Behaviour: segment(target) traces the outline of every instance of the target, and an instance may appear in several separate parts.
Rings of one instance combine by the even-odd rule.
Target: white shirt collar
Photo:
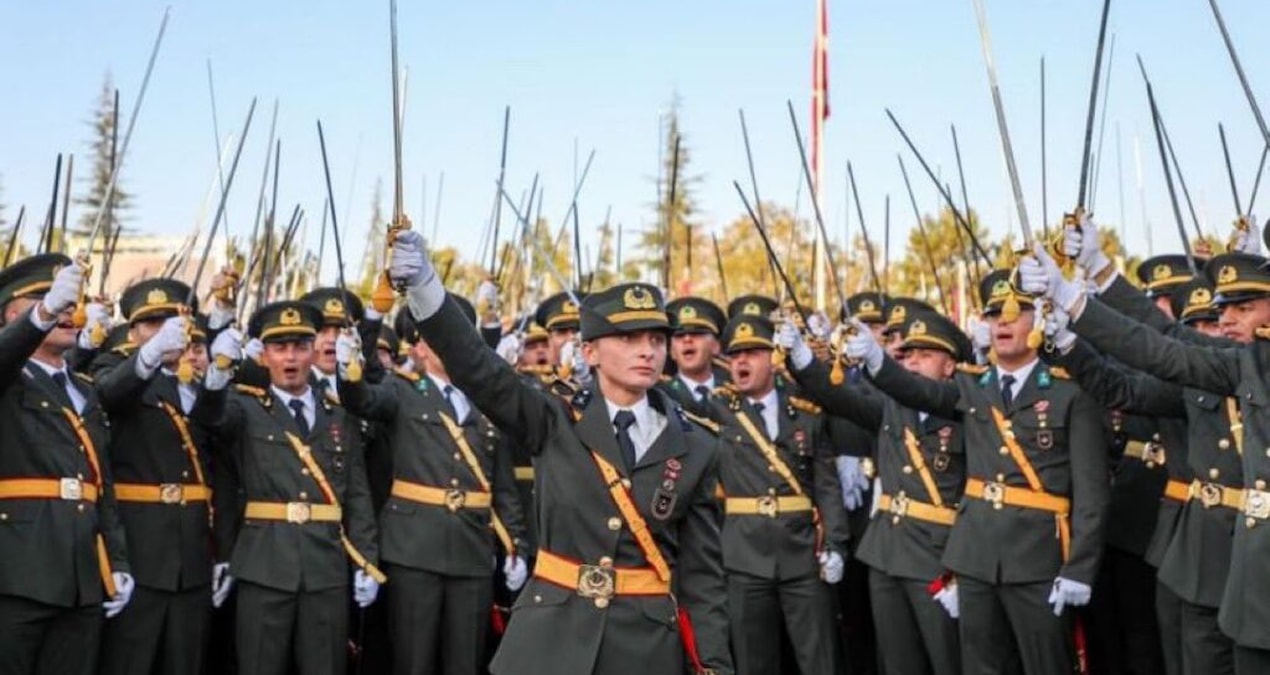
[[[645,396],[631,406],[623,407],[618,405],[607,399],[604,399],[611,424],[619,411],[624,410],[629,410],[635,415],[635,423],[630,431],[632,439],[636,449],[636,461],[640,460],[652,446],[667,424],[666,418],[659,413],[650,405],[648,397]]]
[[[280,389],[276,386],[271,386],[270,388],[273,394],[279,398],[285,406],[290,407],[290,401],[298,399],[304,404],[306,412],[315,411],[316,407],[316,403],[314,397],[314,392],[312,387],[308,387],[303,394],[297,395],[293,395]]]
[[[1011,375],[1015,378],[1013,394],[1017,395],[1032,373],[1039,362],[1039,357],[1025,365],[1013,371],[1009,371],[998,365],[997,368],[998,382],[1001,387],[1004,388],[1002,381],[1006,375]]]
[[[675,375],[687,388],[695,394],[697,386],[705,386],[712,391],[715,387],[715,379],[712,372],[705,380],[699,381],[695,380],[682,371]]]
[[[631,406],[624,407],[620,406],[605,398],[605,402],[610,422],[612,422],[619,411],[625,409],[630,410],[635,416],[637,426],[643,429],[651,428],[653,411],[646,395],[645,396]]]
[[[33,358],[32,358],[28,360],[28,362],[36,365],[42,369],[47,374],[51,377],[57,373],[62,373],[67,377],[68,383],[70,380],[70,374],[65,364],[60,368],[55,367]]]
[[[778,407],[779,402],[777,390],[774,388],[760,399],[747,398],[751,404],[758,404],[760,403],[764,405],[764,411],[775,411]]]

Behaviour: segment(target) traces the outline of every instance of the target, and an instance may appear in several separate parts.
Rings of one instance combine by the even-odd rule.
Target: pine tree
[[[116,137],[121,120],[117,120],[115,106],[116,91],[113,86],[111,76],[107,72],[97,103],[97,107],[89,124],[92,130],[92,139],[89,144],[92,167],[87,177],[82,179],[89,184],[88,194],[75,199],[76,204],[85,207],[74,233],[81,235],[88,235],[97,221],[99,210],[105,206],[106,210],[97,242],[109,241],[116,229],[121,227],[123,216],[133,205],[132,195],[124,189],[121,181],[117,179],[109,204],[104,204],[111,180],[112,168],[119,145],[124,139]]]
[[[673,99],[667,117],[663,141],[663,154],[660,174],[657,180],[656,224],[641,235],[639,246],[644,255],[641,265],[647,274],[665,286],[681,285],[691,277],[688,268],[689,259],[696,265],[705,250],[699,250],[700,236],[693,236],[693,229],[700,225],[695,218],[698,212],[695,195],[696,189],[703,176],[690,174],[687,169],[692,158],[679,122],[680,101],[677,95]],[[677,295],[675,288],[667,288],[672,295]],[[685,287],[679,290],[691,292],[690,288]],[[698,244],[689,252],[689,245]],[[672,180],[674,185],[672,203]]]
[[[375,287],[378,275],[381,271],[384,242],[387,224],[382,207],[383,197],[383,182],[382,177],[377,177],[375,185],[371,207],[371,215],[369,227],[370,236],[363,254],[359,279],[355,290],[361,297],[369,297]]]

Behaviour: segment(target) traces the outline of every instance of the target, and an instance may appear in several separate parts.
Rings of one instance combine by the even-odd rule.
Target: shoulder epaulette
[[[412,383],[416,382],[420,379],[420,375],[417,373],[398,368],[393,371],[396,375]]]
[[[823,411],[822,407],[809,400],[795,396],[788,396],[789,405],[798,410],[815,415],[821,414]]]
[[[533,375],[540,377],[546,377],[554,375],[554,367],[550,365],[525,365],[517,368],[517,373]]]
[[[235,390],[243,394],[259,398],[266,398],[270,394],[264,389],[244,384],[235,384]]]
[[[1072,378],[1071,374],[1065,368],[1057,366],[1049,366],[1048,370],[1051,376],[1056,379],[1065,380],[1071,380]]]
[[[679,412],[682,418],[699,426],[716,435],[720,432],[720,426],[712,420],[692,413],[680,407]]]
[[[959,363],[955,366],[957,371],[976,376],[982,375],[989,371],[989,366],[985,365],[972,364],[968,363]]]
[[[75,376],[86,383],[93,384],[94,380],[91,376],[84,373],[78,372],[74,372]]]
[[[125,343],[114,347],[110,352],[116,354],[126,357],[129,357],[136,350],[136,345],[131,343]]]
[[[714,388],[712,392],[713,395],[726,398],[735,398],[739,393],[732,384],[728,383]]]

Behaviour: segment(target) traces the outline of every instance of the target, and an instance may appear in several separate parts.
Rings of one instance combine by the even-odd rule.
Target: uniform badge
[[[1038,373],[1037,383],[1039,388],[1046,389],[1050,387],[1052,383],[1052,379],[1048,370],[1043,369]]]
[[[330,437],[337,447],[342,444],[342,429],[340,425],[333,422],[329,427],[328,432]]]
[[[1037,432],[1036,442],[1039,448],[1043,450],[1049,450],[1053,448],[1054,440],[1052,430],[1046,429],[1042,429]]]
[[[951,459],[950,455],[946,452],[940,452],[935,454],[932,461],[932,466],[936,472],[945,472],[949,467]]]
[[[796,429],[793,434],[793,438],[797,446],[797,450],[801,453],[806,451],[806,432],[802,429]]]
[[[664,521],[668,519],[672,513],[677,500],[677,493],[663,489],[665,488],[660,486],[653,496],[651,507],[651,513],[654,518]]]
[[[1043,429],[1047,426],[1047,413],[1050,402],[1047,400],[1040,400],[1035,404],[1034,409],[1036,413],[1038,425]]]

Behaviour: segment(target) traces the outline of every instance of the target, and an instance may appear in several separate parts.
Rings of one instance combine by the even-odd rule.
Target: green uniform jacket
[[[95,380],[99,397],[112,422],[110,450],[111,467],[116,482],[155,485],[168,483],[195,484],[198,476],[179,429],[160,404],[168,405],[184,418],[176,377],[158,372],[147,381],[136,374],[137,354],[126,358],[114,353],[99,357]],[[208,501],[179,504],[120,502],[118,508],[127,534],[132,574],[139,585],[172,592],[210,584],[213,556]],[[210,483],[213,479],[206,458],[210,448],[210,434],[205,428],[187,419],[187,425],[204,480]]]
[[[944,506],[952,508],[960,502],[964,488],[966,462],[961,422],[929,416],[922,422],[917,411],[903,406],[879,391],[866,391],[859,385],[831,385],[826,367],[817,360],[808,366],[795,374],[804,391],[832,414],[839,415],[878,435],[875,464],[885,493],[893,496],[902,495],[929,504],[933,503],[921,476],[912,464],[905,440],[905,430],[911,430],[917,439],[919,452],[934,481]],[[871,519],[856,553],[859,559],[871,567],[892,576],[929,582],[945,571],[941,560],[951,527],[907,517],[896,517],[885,511],[879,511]]]
[[[823,549],[848,556],[850,533],[824,415],[804,401],[795,403],[784,389],[778,389],[778,434],[772,445],[799,484],[800,488],[819,511],[824,536]],[[790,580],[819,575],[819,564],[816,557],[817,533],[812,512],[806,511],[770,517],[754,514],[725,514],[722,529],[723,564],[727,570],[771,580]],[[719,480],[727,498],[751,498],[795,495],[793,488],[773,467],[738,418],[744,415],[759,433],[765,433],[764,421],[739,395],[717,389],[711,400],[711,418],[720,424],[720,436],[723,441]]]
[[[1038,475],[1046,493],[1070,498],[1071,556],[1064,563],[1054,513],[1009,505],[998,510],[987,500],[966,498],[959,504],[957,520],[947,542],[943,562],[949,570],[981,580],[1009,584],[1039,583],[1059,576],[1092,586],[1101,555],[1108,497],[1107,444],[1101,408],[1073,383],[1057,376],[1043,363],[1037,363],[1015,397],[1012,409],[1004,412],[1025,454]],[[872,381],[902,405],[962,422],[965,439],[967,477],[1027,488],[1027,479],[1005,448],[990,409],[1003,406],[995,367],[979,375],[959,371],[950,382],[934,381],[909,372],[888,357]]]
[[[1120,315],[1092,298],[1073,327],[1096,347],[1133,367],[1148,371],[1163,379],[1238,399],[1243,419],[1242,460],[1243,487],[1265,490],[1270,477],[1270,390],[1267,386],[1270,356],[1270,343],[1261,338],[1248,345],[1225,347],[1192,345],[1161,335],[1151,328]],[[1260,649],[1270,649],[1270,574],[1266,562],[1270,557],[1270,521],[1234,517],[1230,571],[1221,601],[1219,619],[1222,630],[1239,644]],[[1239,443],[1228,443],[1239,453]]]
[[[284,434],[301,434],[291,411],[275,396],[264,390],[242,387],[235,390],[202,391],[190,417],[221,433],[224,443],[217,443],[218,461],[231,463],[240,482],[242,503],[253,501],[279,503],[295,502],[328,503],[317,481],[309,475]],[[330,522],[295,524],[284,521],[242,519],[232,546],[231,573],[238,579],[284,591],[321,590],[346,586],[349,579],[349,565],[340,538],[339,524]],[[304,438],[340,503],[346,535],[371,564],[379,562],[375,525],[364,464],[359,422],[341,408],[319,398],[311,434]]]
[[[618,596],[605,608],[567,588],[532,577],[520,595],[490,670],[497,674],[562,675],[680,673],[685,656],[677,622],[675,597],[693,621],[702,664],[720,674],[732,672],[727,636],[726,593],[719,544],[719,506],[713,494],[718,481],[718,438],[680,416],[674,403],[655,390],[649,392],[650,402],[667,417],[666,427],[629,476],[633,498],[672,570],[674,596]],[[535,452],[540,549],[592,565],[608,556],[616,567],[645,567],[649,564],[622,520],[591,454],[592,450],[626,473],[604,399],[584,392],[568,402],[546,393],[527,382],[482,342],[453,301],[447,300],[437,314],[417,324],[422,334],[441,359],[457,385],[497,426]],[[654,501],[668,508],[654,510]]]
[[[61,607],[81,607],[100,603],[105,599],[95,540],[100,532],[103,536],[114,572],[130,572],[126,540],[114,499],[108,449],[108,422],[91,384],[78,375],[70,380],[87,401],[81,419],[94,445],[103,475],[104,492],[96,502],[49,499],[0,499],[0,593]],[[73,406],[69,397],[42,368],[27,361],[47,335],[32,323],[28,311],[0,330],[0,429],[4,429],[0,446],[0,480],[37,478],[48,479],[75,478],[91,483],[96,477],[73,427],[62,411]]]
[[[443,412],[454,421],[454,413],[430,377],[411,374],[392,374],[381,384],[340,380],[340,398],[350,412],[375,423],[391,451],[392,478],[437,488],[484,491],[440,417]],[[450,576],[492,576],[491,557],[504,553],[492,529],[490,510],[464,508],[452,511],[443,505],[427,505],[390,495],[380,515],[381,558],[386,562]],[[511,454],[503,436],[487,418],[473,410],[461,424],[462,432],[492,489],[494,509],[519,547],[523,539],[523,516],[515,489]]]

